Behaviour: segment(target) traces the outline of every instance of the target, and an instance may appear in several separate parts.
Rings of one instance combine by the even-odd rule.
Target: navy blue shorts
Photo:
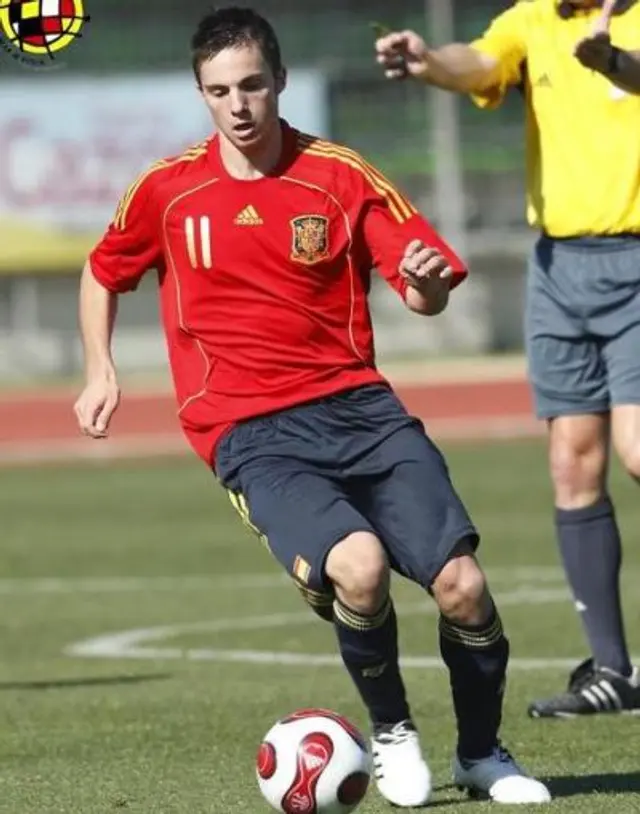
[[[385,547],[392,569],[424,587],[429,587],[460,541],[467,540],[475,547],[480,538],[452,484],[444,457],[426,434],[420,421],[410,416],[390,388],[374,384],[241,423],[219,441],[216,458],[216,474],[247,524],[264,539],[271,551],[302,589],[325,596],[332,591],[323,569],[330,549],[350,533],[367,530],[377,535]]]

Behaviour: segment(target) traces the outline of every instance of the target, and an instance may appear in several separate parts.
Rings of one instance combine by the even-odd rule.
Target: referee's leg
[[[576,667],[570,678],[568,690],[530,703],[529,714],[534,718],[561,717],[607,712],[640,705],[640,693],[635,693],[627,680],[632,671],[623,623],[620,592],[621,542],[615,511],[607,486],[611,413],[612,384],[623,381],[624,353],[615,352],[617,335],[624,333],[625,297],[620,284],[625,271],[617,265],[627,252],[587,251],[540,241],[530,263],[527,292],[526,332],[529,369],[538,417],[547,420],[549,435],[549,462],[554,491],[556,536],[564,568],[592,655]],[[632,366],[638,367],[636,347],[627,357]],[[611,281],[605,280],[611,263]],[[633,253],[640,262],[640,252]]]
[[[640,485],[640,239],[639,241],[636,270],[636,295],[616,312],[613,326],[615,330],[604,346],[603,351],[608,372],[612,420],[612,442],[621,462],[630,476]],[[626,326],[621,331],[621,325]]]

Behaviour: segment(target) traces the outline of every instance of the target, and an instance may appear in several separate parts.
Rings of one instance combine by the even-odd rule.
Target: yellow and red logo
[[[85,14],[83,0],[0,0],[0,31],[9,42],[22,53],[38,57],[49,57],[53,60],[53,55],[69,46],[73,41],[81,35],[81,29],[90,18]]]

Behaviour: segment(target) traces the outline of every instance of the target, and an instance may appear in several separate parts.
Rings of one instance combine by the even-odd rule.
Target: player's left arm
[[[447,243],[405,197],[388,180],[372,167],[366,164],[366,170],[361,175],[361,219],[363,240],[372,264],[385,279],[400,295],[410,310],[425,315],[436,315],[447,307],[450,291],[464,280],[468,272],[465,264]]]

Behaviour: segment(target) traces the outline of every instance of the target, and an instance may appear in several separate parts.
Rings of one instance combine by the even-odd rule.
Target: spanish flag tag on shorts
[[[298,554],[294,560],[293,569],[293,574],[296,579],[304,584],[307,584],[311,573],[311,567],[309,563],[300,556]]]

